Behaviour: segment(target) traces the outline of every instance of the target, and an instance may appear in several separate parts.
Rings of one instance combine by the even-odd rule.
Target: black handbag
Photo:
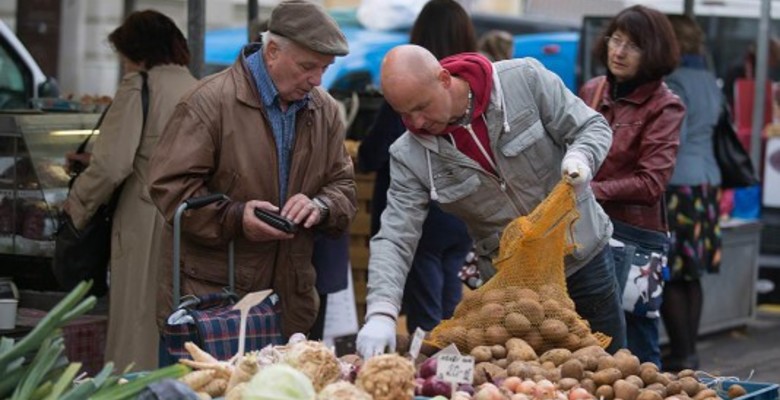
[[[728,107],[724,104],[717,124],[714,131],[713,140],[714,154],[721,172],[722,179],[721,188],[737,188],[754,186],[760,182],[757,178],[749,155],[742,145],[737,136],[731,121],[732,121]]]
[[[93,284],[89,293],[99,297],[105,295],[108,289],[107,278],[107,268],[110,260],[111,250],[111,234],[113,217],[124,183],[122,183],[114,191],[108,203],[100,206],[84,228],[80,230],[76,229],[70,216],[64,211],[60,213],[58,230],[55,235],[55,248],[52,266],[54,275],[62,289],[69,291],[83,280],[92,280]],[[143,79],[141,95],[143,113],[142,136],[148,112],[149,92],[146,72],[140,72]],[[77,153],[83,153],[94,132],[100,127],[108,109],[108,107],[101,116],[90,134],[78,148]],[[69,183],[70,188],[83,170],[83,166],[77,166],[73,168],[74,174]]]

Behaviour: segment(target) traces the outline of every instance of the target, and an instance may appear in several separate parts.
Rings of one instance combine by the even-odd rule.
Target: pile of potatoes
[[[596,398],[606,400],[714,400],[719,399],[717,393],[697,380],[692,370],[684,370],[677,374],[660,372],[654,363],[640,363],[638,358],[626,349],[619,350],[614,356],[609,354],[599,346],[588,346],[573,352],[567,349],[560,348],[548,350],[538,357],[530,345],[521,339],[514,338],[508,340],[505,345],[475,346],[470,353],[475,359],[474,384],[478,385],[488,382],[500,381],[509,377],[514,377],[537,382],[547,380],[553,382],[561,392],[581,387]]]
[[[469,352],[476,347],[486,345],[504,345],[511,338],[521,338],[539,354],[554,348],[561,348],[573,351],[581,348],[600,344],[598,340],[592,335],[588,323],[576,313],[573,301],[566,294],[563,288],[555,285],[544,285],[535,290],[523,287],[510,287],[466,292],[452,319],[444,323],[432,332],[434,341],[443,346],[453,343],[463,352]]]

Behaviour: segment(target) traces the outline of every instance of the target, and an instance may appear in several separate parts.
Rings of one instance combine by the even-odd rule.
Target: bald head
[[[423,87],[437,82],[440,73],[443,69],[434,55],[423,47],[415,45],[401,45],[390,50],[383,60],[381,72],[381,84],[385,96],[391,99],[400,96],[405,97],[409,92],[413,93]]]

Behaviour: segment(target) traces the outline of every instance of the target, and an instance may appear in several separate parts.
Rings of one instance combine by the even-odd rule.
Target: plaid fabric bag
[[[189,295],[181,298],[180,283],[180,265],[181,219],[184,211],[197,209],[218,201],[228,200],[227,196],[220,194],[212,194],[206,196],[190,199],[180,204],[175,213],[173,227],[173,286],[172,290],[174,311],[168,318],[162,332],[162,340],[170,356],[177,358],[191,358],[184,345],[187,341],[191,341],[219,360],[226,360],[238,353],[241,316],[240,311],[232,309],[238,300],[235,289],[234,243],[230,242],[228,248],[228,277],[229,287],[222,292],[196,296]],[[272,294],[250,309],[247,319],[245,351],[258,350],[270,344],[282,344],[286,342],[282,333],[280,315],[281,308],[276,294]]]
[[[187,296],[181,305],[169,318],[163,330],[163,339],[169,353],[176,358],[191,358],[184,347],[184,342],[191,341],[219,360],[227,360],[237,353],[240,324],[240,311],[231,309],[237,300],[237,295],[227,292],[223,293],[214,293],[201,296]],[[248,315],[245,347],[246,351],[258,350],[270,344],[278,345],[286,342],[281,330],[280,311],[277,295],[271,295],[250,310]]]

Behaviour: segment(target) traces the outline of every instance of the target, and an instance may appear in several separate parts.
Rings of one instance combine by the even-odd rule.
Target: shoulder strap
[[[598,111],[598,106],[601,100],[603,95],[603,91],[607,80],[606,76],[601,79],[596,88],[596,90],[589,106],[594,110]]]
[[[143,120],[142,127],[142,137],[144,132],[148,113],[149,101],[148,74],[145,70],[138,73],[142,76],[142,86],[141,91]],[[89,141],[102,124],[105,117],[112,104],[111,103],[104,109],[95,125],[85,140],[81,143],[76,152],[78,154],[85,152]]]

